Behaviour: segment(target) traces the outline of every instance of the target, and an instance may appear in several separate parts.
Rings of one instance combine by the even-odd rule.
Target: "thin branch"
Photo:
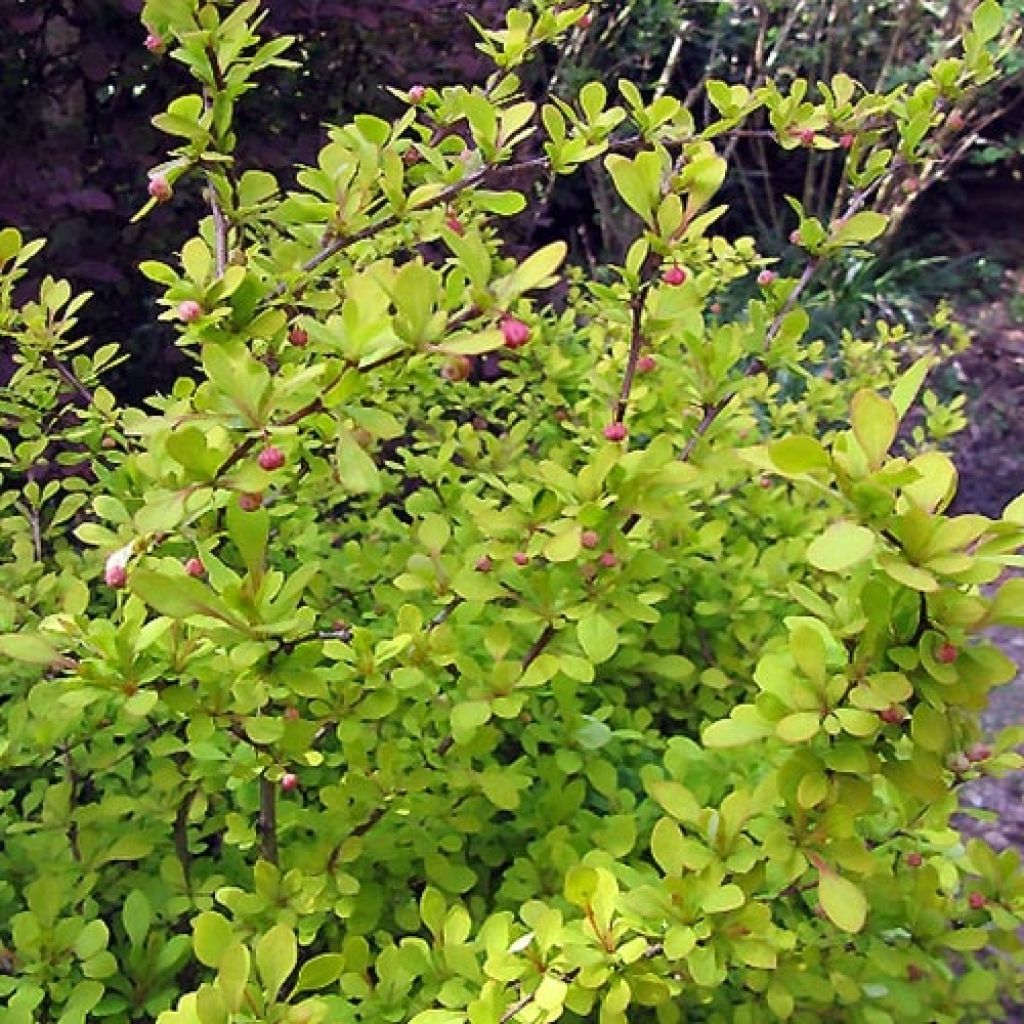
[[[214,226],[215,258],[215,273],[218,280],[224,276],[228,263],[228,238],[229,226],[219,202],[212,179],[208,177],[207,181],[209,202],[211,210]]]
[[[681,19],[674,35],[668,56],[656,83],[652,100],[657,101],[665,94],[670,84],[674,73],[682,54],[684,43],[684,33],[691,27],[691,23],[684,15]]]
[[[180,802],[175,816],[173,828],[173,837],[176,856],[181,866],[187,890],[191,890],[190,872],[191,868],[191,856],[188,844],[188,816],[196,791],[191,789]]]
[[[92,405],[94,401],[94,394],[70,369],[51,352],[43,353],[43,358],[60,376],[87,404]]]
[[[616,405],[614,417],[615,422],[620,422],[624,420],[635,376],[637,365],[645,341],[642,329],[642,322],[644,299],[644,289],[642,284],[634,294],[631,304],[632,312],[632,321],[629,353],[618,400]]]
[[[258,823],[260,842],[261,857],[268,862],[277,865],[279,860],[277,833],[276,791],[275,784],[263,775],[259,781],[259,793],[260,805]]]
[[[557,632],[552,624],[548,623],[535,642],[533,643],[524,656],[521,663],[522,670],[525,672],[547,647],[555,636]]]

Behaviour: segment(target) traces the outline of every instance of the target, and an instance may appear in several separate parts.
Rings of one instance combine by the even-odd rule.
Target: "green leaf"
[[[809,563],[821,570],[831,572],[842,572],[856,565],[871,556],[876,547],[876,536],[870,529],[853,523],[837,523],[830,526],[826,532],[812,542],[807,551],[807,556]]]
[[[446,339],[437,346],[440,351],[445,353],[471,356],[499,350],[504,347],[504,336],[502,331],[498,329],[489,329],[483,331],[454,336]]]
[[[468,742],[478,729],[489,721],[491,717],[491,707],[489,702],[481,700],[459,703],[452,710],[450,718],[453,737],[457,743]]]
[[[232,942],[234,937],[231,925],[221,914],[211,911],[201,912],[192,922],[193,946],[196,957],[205,966],[216,968],[225,951]]]
[[[982,43],[988,42],[995,38],[1001,31],[1005,16],[1001,6],[996,0],[985,0],[977,7],[972,17],[972,28]]]
[[[1022,493],[1006,505],[1002,514],[1002,518],[1018,525],[1024,525],[1024,493]]]
[[[193,615],[204,615],[219,619],[227,623],[233,623],[234,617],[218,596],[207,586],[196,579],[183,576],[173,577],[154,570],[139,568],[134,571],[129,578],[130,589],[158,613],[173,619],[185,619]]]
[[[563,521],[556,528],[553,534],[545,543],[543,550],[544,557],[553,562],[568,562],[573,560],[579,555],[581,548],[581,528],[574,521]]]
[[[511,276],[509,286],[514,296],[541,287],[549,287],[557,281],[556,272],[565,260],[567,253],[567,244],[562,241],[555,241],[532,254],[518,266]]]
[[[852,402],[852,427],[858,442],[865,453],[872,469],[879,469],[895,439],[900,419],[892,402],[870,391],[862,390],[855,395]]]
[[[670,815],[680,821],[688,822],[696,821],[702,809],[695,796],[680,783],[673,780],[659,780],[652,782],[648,785],[648,790],[655,801]]]
[[[202,984],[196,992],[195,1002],[196,1014],[200,1024],[229,1024],[229,1012],[222,993],[216,988],[209,984]]]
[[[890,398],[898,417],[902,419],[906,415],[916,398],[925,380],[937,361],[935,356],[928,355],[918,359],[903,373],[892,388]]]
[[[588,659],[594,664],[604,663],[614,655],[618,647],[618,632],[616,626],[601,612],[591,611],[578,621],[576,631],[578,640]]]
[[[285,981],[295,968],[297,961],[297,943],[293,931],[286,924],[278,924],[265,933],[258,941],[255,948],[255,963],[268,1002],[275,1002]]]
[[[836,244],[843,245],[851,245],[869,242],[881,236],[888,226],[889,216],[876,211],[867,210],[855,214],[843,221],[831,236],[831,241]]]
[[[660,161],[641,158],[655,154],[641,154],[634,160],[618,154],[610,154],[605,159],[605,166],[611,176],[617,191],[626,204],[649,225],[654,224],[654,210],[659,198],[661,170]]]
[[[786,475],[798,475],[830,466],[830,460],[826,451],[816,439],[801,435],[795,435],[771,444],[768,448],[768,455],[777,470]]]
[[[109,937],[109,931],[106,924],[102,920],[96,919],[86,924],[79,933],[75,940],[73,948],[76,956],[83,960],[87,960],[102,950],[106,949]]]
[[[241,556],[247,570],[252,576],[259,576],[262,571],[269,536],[270,520],[269,512],[262,508],[252,511],[244,511],[236,500],[228,503],[225,517],[228,534]]]
[[[663,817],[658,820],[652,831],[650,846],[653,859],[667,876],[681,876],[686,864],[686,858],[684,838],[679,826],[670,818]]]
[[[793,744],[806,742],[815,736],[819,732],[821,725],[820,713],[807,711],[794,713],[783,718],[776,725],[775,730],[778,737],[785,742]]]
[[[345,489],[354,493],[378,493],[381,489],[380,474],[373,460],[359,444],[352,433],[346,430],[340,433],[337,450],[337,471],[340,482]]]
[[[17,661],[40,665],[50,665],[59,659],[60,654],[50,641],[37,634],[29,633],[0,635],[0,654]]]
[[[248,949],[241,941],[233,941],[224,949],[218,966],[217,984],[229,1009],[235,1014],[241,1009],[244,999],[246,986],[249,980],[251,964],[251,957]]]
[[[771,726],[755,714],[742,716],[736,713],[744,709],[739,708],[727,719],[723,719],[710,724],[702,733],[702,742],[706,748],[727,748],[747,745],[768,735],[771,731]],[[747,708],[748,713],[754,709]]]
[[[121,915],[124,928],[132,947],[137,948],[141,947],[149,931],[152,920],[152,911],[148,900],[144,893],[136,889],[131,891],[125,900]]]
[[[744,905],[746,898],[743,891],[738,885],[730,883],[715,889],[701,900],[701,908],[705,913],[712,914],[727,912],[735,910]]]
[[[849,933],[859,932],[864,927],[867,911],[867,901],[862,891],[853,883],[830,870],[823,867],[819,872],[818,893],[821,906],[830,920],[840,929]]]
[[[343,954],[328,953],[315,956],[301,966],[297,980],[291,994],[292,998],[301,992],[324,989],[335,982],[341,976],[345,962]]]

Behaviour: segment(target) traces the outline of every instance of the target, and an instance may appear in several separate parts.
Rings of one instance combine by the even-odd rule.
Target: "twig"
[[[190,870],[191,866],[191,856],[188,844],[188,816],[196,791],[191,789],[180,803],[174,819],[173,832],[175,852],[181,866],[187,890],[191,890]]]
[[[94,401],[94,394],[68,367],[51,352],[47,352],[43,354],[44,361],[50,365],[70,387],[72,387],[87,404],[92,405]]]
[[[259,782],[259,792],[260,804],[258,824],[260,840],[261,857],[268,862],[277,865],[279,860],[277,834],[276,791],[274,784],[265,776],[261,776]]]
[[[642,329],[642,321],[644,298],[644,287],[642,283],[633,296],[631,304],[632,314],[632,322],[629,353],[614,416],[615,423],[624,420],[636,372],[637,364],[645,341]]]
[[[207,181],[209,200],[214,226],[215,258],[215,273],[218,280],[222,278],[226,272],[228,260],[228,236],[229,226],[220,205],[212,179],[208,177]]]

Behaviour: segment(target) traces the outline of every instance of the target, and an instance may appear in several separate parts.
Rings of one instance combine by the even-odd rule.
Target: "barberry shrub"
[[[838,73],[827,83],[707,88],[717,119],[700,127],[677,99],[588,83],[574,104],[524,99],[516,69],[587,14],[541,2],[480,37],[496,69],[483,88],[406,89],[409,111],[393,124],[367,115],[336,129],[293,188],[234,161],[233,109],[263,68],[286,63],[287,39],[260,40],[258,3],[147,0],[143,21],[197,80],[156,122],[180,142],[154,174],[176,195],[201,188],[211,213],[172,258],[142,264],[192,371],[139,408],[121,407],[101,380],[118,347],[84,348],[73,327],[84,298],[46,277],[33,300],[12,298],[40,244],[0,232],[0,330],[16,345],[17,370],[3,398],[0,651],[4,655],[0,880],[0,1022],[390,1022],[496,1024],[559,1020],[939,1022],[989,1021],[1018,986],[1024,886],[1016,854],[965,841],[951,825],[961,781],[1018,768],[1017,731],[980,745],[978,713],[1014,667],[983,635],[989,624],[1024,625],[1024,581],[996,583],[1024,545],[1024,499],[996,519],[947,513],[957,473],[938,443],[958,418],[922,388],[936,355],[905,362],[886,329],[847,338],[841,372],[826,373],[804,309],[819,267],[885,231],[871,198],[930,158],[946,108],[996,74],[1006,51],[1002,8],[983,0],[964,39],[917,83],[879,94]],[[727,145],[757,110],[769,112],[765,143],[831,149],[843,163],[848,205],[826,224],[790,204],[806,263],[799,277],[779,276],[749,238],[714,234]],[[529,210],[538,176],[602,167],[637,218],[637,236],[622,266],[566,267],[562,242],[514,255],[502,244],[501,220]]]

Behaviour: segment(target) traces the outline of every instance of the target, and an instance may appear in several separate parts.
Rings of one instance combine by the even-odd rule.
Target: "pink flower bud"
[[[409,100],[411,104],[418,105],[423,102],[426,94],[426,88],[421,84],[414,84],[409,91]]]
[[[157,173],[150,176],[147,189],[149,196],[161,204],[169,201],[173,194],[173,190],[166,177],[162,174]]]
[[[186,562],[184,567],[186,572],[189,576],[199,578],[205,576],[205,568],[201,560],[197,557],[191,557]]]
[[[776,281],[778,276],[774,271],[766,269],[758,273],[757,282],[760,287],[768,287]]]
[[[144,43],[146,49],[152,53],[159,54],[164,52],[165,44],[165,40],[157,33],[152,31],[147,34]]]
[[[580,541],[583,548],[590,549],[596,548],[600,541],[599,534],[593,530],[584,530],[581,534]]]
[[[185,300],[178,305],[178,315],[181,320],[186,323],[191,323],[199,319],[203,314],[203,310],[200,304],[194,300]]]
[[[261,468],[267,471],[273,471],[282,467],[285,462],[285,456],[281,449],[272,445],[267,447],[259,454],[258,461]]]
[[[626,425],[620,421],[615,421],[606,425],[603,430],[603,435],[606,440],[613,442],[620,442],[626,439],[628,432]]]
[[[133,553],[134,544],[129,543],[108,556],[105,564],[104,575],[105,583],[112,588],[119,589],[123,588],[127,582],[127,565]]]
[[[637,370],[641,373],[649,373],[656,369],[658,363],[653,355],[645,355],[640,357],[637,363]]]
[[[679,266],[672,266],[665,270],[662,275],[663,282],[671,286],[677,286],[683,284],[687,278],[687,273],[685,269]]]
[[[505,346],[512,349],[516,349],[525,346],[530,339],[531,332],[529,326],[517,318],[510,316],[506,316],[501,319],[501,328]]]

